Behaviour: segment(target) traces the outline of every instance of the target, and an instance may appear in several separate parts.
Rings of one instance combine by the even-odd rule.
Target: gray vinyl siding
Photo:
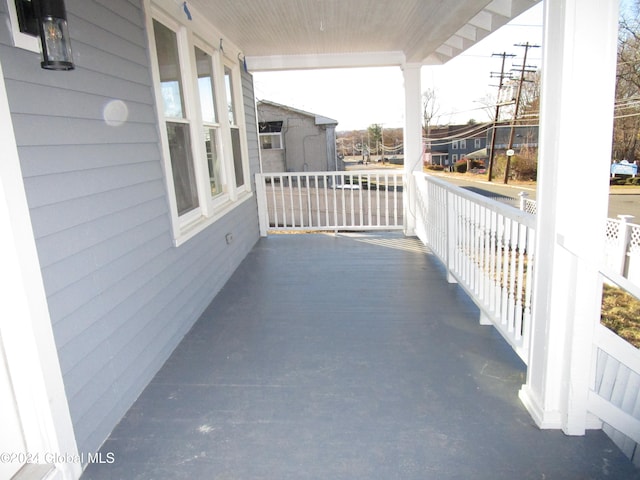
[[[254,173],[260,172],[259,148],[258,129],[258,125],[252,75],[242,69],[242,76],[243,98],[245,114],[245,124],[247,135],[247,139],[251,177],[251,188],[255,193],[255,177]]]
[[[70,411],[80,452],[95,452],[259,238],[255,196],[237,205],[234,210],[178,248],[173,245],[141,1],[129,0],[66,0],[76,71],[52,72],[40,69],[40,55],[13,47],[9,32],[0,28],[0,53],[39,258]],[[243,73],[250,159],[252,175],[258,166],[255,111],[251,75]],[[129,112],[126,124],[116,127],[107,126],[103,119],[103,107],[114,98],[125,102]],[[0,22],[8,24],[5,1],[0,2]],[[226,233],[233,233],[234,240],[229,246],[225,241]]]

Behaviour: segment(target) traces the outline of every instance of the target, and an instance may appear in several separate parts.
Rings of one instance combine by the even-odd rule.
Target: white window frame
[[[457,140],[453,140],[451,146],[452,150],[457,150],[458,148],[458,142]]]
[[[466,149],[466,139],[461,139],[459,143],[459,148],[462,149]]]
[[[236,50],[230,42],[225,42],[225,53],[206,42],[203,38],[222,38],[211,24],[206,23],[189,5],[194,21],[187,20],[182,8],[176,9],[173,0],[144,0],[148,38],[165,179],[170,210],[174,245],[179,246],[209,226],[248,198],[252,196],[240,66]],[[198,205],[194,210],[178,215],[177,203],[167,134],[166,121],[175,121],[164,117],[160,77],[153,25],[155,19],[176,33],[184,102],[184,123],[188,123]],[[203,122],[199,94],[195,46],[211,56],[217,123]],[[230,127],[226,110],[227,101],[225,90],[225,65],[232,73],[236,127],[239,131],[244,184],[236,188],[234,164]],[[207,125],[218,129],[216,141],[217,152],[220,159],[220,181],[222,193],[212,196],[205,144],[205,134],[204,129]]]
[[[278,147],[273,147],[265,149],[263,146],[262,140],[260,142],[260,148],[263,150],[282,150],[284,147],[282,141],[282,133],[274,132],[270,132],[272,133],[260,133],[259,136],[261,140],[263,137],[268,137],[277,138],[280,146]],[[273,145],[274,143],[272,140],[271,144]]]
[[[263,133],[259,131],[259,137],[260,143],[259,141],[260,149],[263,150],[280,150],[284,149],[282,130],[282,126],[280,131],[268,132]],[[267,149],[263,149],[262,137],[273,137],[278,139],[278,143],[280,146],[276,148],[272,147]],[[263,122],[268,124],[274,122]],[[273,141],[270,143],[273,145]],[[281,123],[283,122],[278,122]]]
[[[451,158],[452,163],[456,163],[459,160],[458,155],[459,154],[452,154],[452,160]]]
[[[226,127],[228,135],[226,135],[227,142],[227,151],[230,154],[225,156],[229,162],[230,172],[229,182],[234,186],[233,192],[234,196],[234,200],[243,193],[250,192],[250,180],[245,122],[245,117],[240,67],[238,62],[231,59],[225,55],[223,63],[224,67],[229,68],[231,72],[233,84],[232,92],[235,115],[234,116],[235,124],[231,125],[226,121],[220,121]],[[237,128],[239,131],[239,135],[243,175],[243,185],[237,187],[235,181],[235,168],[233,154],[231,134],[230,133],[231,128]],[[227,104],[226,97],[226,87],[221,94],[225,98],[224,107],[226,108]],[[225,116],[220,118],[229,118],[225,110]],[[225,73],[223,73],[223,82]]]
[[[7,3],[12,35],[14,46],[20,48],[37,53],[41,53],[41,47],[39,38],[37,36],[21,32],[19,25],[15,0],[7,0]]]
[[[220,158],[220,164],[219,179],[222,192],[214,197],[210,193],[210,183],[207,182],[206,187],[205,200],[209,212],[213,212],[230,200],[229,187],[227,180],[227,166],[224,160],[223,135],[223,129],[221,123],[222,108],[220,104],[220,89],[225,87],[220,85],[220,78],[224,76],[220,68],[221,63],[219,51],[212,47],[199,37],[195,35],[191,53],[195,58],[195,46],[212,57],[213,88],[215,95],[216,122],[205,122],[199,109],[198,110],[198,123],[200,130],[198,137],[198,142],[199,148],[202,148],[202,154],[206,158],[204,131],[204,127],[215,128],[217,131],[215,140],[217,153]],[[199,92],[198,86],[197,67],[193,57],[193,69],[191,77],[194,79],[194,91]],[[209,178],[208,164],[204,175]]]

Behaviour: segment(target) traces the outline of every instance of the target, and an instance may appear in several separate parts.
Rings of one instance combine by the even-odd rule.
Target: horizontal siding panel
[[[194,308],[184,301],[183,291],[193,279],[191,269],[199,268],[198,261],[173,265],[175,269],[174,275],[162,275],[155,279],[147,278],[145,287],[137,291],[135,295],[131,295],[113,311],[106,315],[102,321],[110,329],[117,329],[118,335],[104,338],[102,343],[88,352],[93,357],[95,351],[102,351],[102,355],[110,358],[111,367],[120,375],[149,358],[148,349],[161,349],[167,341],[158,341],[158,336],[172,336],[181,326],[186,331],[192,323],[182,323],[183,317],[198,319],[199,313],[187,312],[183,307]],[[77,358],[70,370],[63,370],[66,375],[78,375],[82,378],[87,378],[98,373],[99,368],[88,364],[92,362]],[[72,402],[84,403],[87,409],[91,407],[92,401],[83,401],[84,391],[82,386],[67,389],[67,394]],[[94,343],[97,339],[84,339],[76,338],[67,347],[74,356],[80,347],[78,344],[87,341]],[[172,276],[175,281],[167,281]],[[101,328],[93,328],[99,332]]]
[[[74,52],[78,51],[81,56],[82,66],[89,66],[85,63],[91,59],[87,58],[89,50],[84,50],[90,48],[98,49],[144,67],[148,62],[148,56],[146,50],[146,34],[144,30],[140,30],[143,43],[137,41],[133,42],[116,34],[109,30],[96,25],[82,18],[76,18],[73,24],[73,28],[71,32]],[[119,75],[118,71],[113,73]],[[151,75],[147,72],[147,76]]]
[[[155,181],[139,184],[116,190],[105,192],[94,196],[75,199],[53,205],[47,205],[31,210],[32,223],[39,225],[34,235],[39,239],[39,247],[42,257],[47,259],[41,261],[42,266],[46,266],[68,256],[73,250],[62,241],[65,235],[73,236],[86,235],[86,229],[92,229],[91,225],[84,226],[84,230],[71,230],[75,227],[83,226],[106,216],[150,202],[156,202],[159,214],[168,214],[164,183],[160,180]],[[82,249],[87,248],[99,242],[87,242]],[[140,219],[141,223],[149,219]]]
[[[78,92],[90,93],[105,97],[116,98],[148,104],[154,104],[152,87],[148,83],[143,84],[85,69],[77,63],[76,69],[71,72],[53,72],[45,70],[40,67],[40,58],[39,54],[12,47],[0,46],[0,53],[3,63],[5,80],[25,81],[39,85],[53,87],[60,90],[58,94],[68,94],[68,101],[74,101],[73,93]],[[110,65],[113,70],[118,70],[118,64]],[[44,103],[49,99],[44,97],[40,99]],[[15,106],[9,98],[12,111]],[[11,68],[4,68],[4,64],[10,65]]]
[[[116,53],[111,53],[94,46],[78,42],[74,42],[74,59],[77,67],[101,73],[107,76],[141,84],[150,84],[151,80],[151,75],[144,65],[127,59]],[[110,68],[115,64],[119,65],[117,69]],[[127,55],[127,51],[123,50],[121,53]]]
[[[101,193],[158,180],[160,170],[158,165],[154,163],[146,164],[123,165],[80,172],[70,172],[63,174],[33,177],[25,178],[25,185],[30,201],[29,202],[31,208],[54,204]]]
[[[94,0],[96,4],[110,10],[126,19],[136,19],[136,24],[145,22],[141,11],[141,0]]]
[[[253,172],[260,172],[259,162],[258,139],[258,129],[253,84],[253,76],[246,71],[242,71],[241,77],[243,88],[243,98],[245,114],[245,124],[247,132],[247,138],[250,170]],[[252,175],[251,182],[252,188],[255,189],[255,179]]]
[[[59,145],[129,143],[147,143],[157,139],[157,130],[154,125],[146,123],[137,123],[128,122],[125,128],[116,128],[107,126],[103,121],[70,118],[42,117],[31,115],[15,114],[12,119],[16,130],[16,141],[19,147],[23,145]],[[23,128],[28,125],[28,129]]]
[[[95,265],[90,263],[87,268],[90,272],[72,284],[49,296],[49,306],[51,314],[59,319],[63,319],[75,312],[80,307],[94,300],[99,297],[102,303],[110,300],[109,292],[110,284],[101,284],[93,274],[94,270],[112,259],[123,258],[130,253],[139,255],[138,249],[152,250],[148,245],[156,240],[159,245],[170,245],[170,238],[166,228],[166,221],[161,217],[150,221],[140,227],[136,228],[124,235],[117,237],[112,242],[105,242],[98,247],[88,250],[85,256],[91,260],[95,259]]]
[[[82,145],[32,146],[21,147],[21,165],[23,176],[28,177],[47,175],[125,165],[152,162],[157,163],[157,168],[161,171],[161,158],[158,144],[153,142],[136,144]]]
[[[128,231],[140,224],[143,217],[145,222],[157,218],[160,223],[166,223],[166,217],[163,212],[159,212],[156,204],[151,202],[135,207],[135,213],[124,211],[114,215],[104,217],[98,221],[93,222],[93,229],[89,226],[82,231],[91,237],[87,240],[78,240],[82,244],[95,242],[103,239],[101,243],[96,243],[94,247],[81,250],[77,248],[74,254],[65,258],[42,269],[43,277],[47,286],[47,292],[50,296],[90,275],[94,276],[93,280],[102,289],[111,284],[103,278],[115,275],[109,272],[123,266],[120,259],[130,256],[134,257],[124,260],[127,267],[116,276],[117,281],[131,269],[142,263],[146,255],[135,256],[136,250],[129,250],[125,253],[115,250],[116,237],[124,235],[122,231]],[[162,230],[167,232],[164,240],[167,247],[171,246],[171,238],[165,224]],[[148,211],[148,217],[132,216],[139,213],[144,214]],[[112,258],[104,263],[100,263],[100,259]],[[69,242],[75,243],[68,234]],[[114,251],[108,251],[113,245]]]
[[[147,42],[143,24],[144,24],[140,5],[136,8],[131,2],[124,2],[119,0],[109,1],[110,8],[104,6],[108,3],[84,0],[65,0],[70,33],[72,40],[77,37],[81,41],[89,43],[85,38],[76,35],[73,29],[74,21],[78,18],[96,26],[97,29],[107,30],[116,36],[126,40],[131,43],[146,49]],[[91,38],[91,31],[87,35]]]
[[[132,258],[138,257],[143,260],[137,264],[138,270],[132,271],[118,283],[101,286],[96,283],[92,277],[85,280],[86,283],[93,286],[93,295],[81,293],[82,284],[73,285],[78,293],[92,298],[89,302],[82,304],[75,303],[73,312],[66,317],[56,319],[55,326],[56,342],[60,351],[66,358],[60,362],[68,371],[81,356],[74,354],[74,342],[88,342],[96,345],[103,341],[108,344],[109,336],[119,337],[117,329],[121,321],[128,321],[132,313],[119,311],[120,317],[114,317],[119,305],[133,297],[139,299],[142,305],[146,305],[158,291],[155,284],[168,267],[165,256],[167,250],[166,239],[159,237],[147,243],[145,248],[139,248],[132,252]],[[146,318],[146,314],[142,314],[139,319]]]
[[[106,123],[106,110],[110,103],[116,100],[123,100],[88,93],[63,91],[59,89],[21,81],[10,80],[5,83],[11,100],[13,115],[42,116],[54,126],[60,117],[69,117],[73,119],[85,119],[98,121],[97,126],[110,130],[114,133],[125,133],[119,131],[128,129],[130,125],[143,124],[154,124],[155,112],[153,105],[148,103],[141,103],[130,100],[123,101],[127,108],[127,118],[121,125],[111,126]],[[69,95],[73,95],[73,101],[69,101]]]

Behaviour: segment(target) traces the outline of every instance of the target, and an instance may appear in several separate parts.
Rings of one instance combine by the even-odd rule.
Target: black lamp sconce
[[[64,0],[16,0],[17,13],[21,32],[39,36],[42,49],[43,59],[40,66],[44,69],[55,70],[70,70],[74,69],[71,46],[69,37]]]

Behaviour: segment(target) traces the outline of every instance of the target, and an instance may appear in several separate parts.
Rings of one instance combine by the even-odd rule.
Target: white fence
[[[628,279],[633,283],[640,286],[640,225],[628,223],[628,216],[622,215],[617,219],[608,219],[606,227],[605,260],[606,267],[623,276]]]
[[[595,334],[594,346],[596,354],[594,381],[588,400],[588,409],[603,422],[603,429],[619,447],[636,465],[640,467],[640,452],[638,448],[640,441],[640,351],[604,326],[598,324]],[[607,283],[617,285],[633,296],[640,299],[640,288],[618,273],[602,269],[602,273]]]
[[[604,258],[604,264],[606,268],[629,279],[633,283],[640,286],[640,225],[629,223],[629,219],[634,217],[627,215],[619,215],[619,219],[607,219],[606,228],[606,234]],[[520,209],[529,213],[535,214],[537,210],[537,204],[535,200],[531,200],[525,192],[520,192]]]
[[[403,172],[398,170],[373,170],[371,171],[343,172],[268,173],[256,175],[256,187],[259,206],[261,235],[266,235],[268,231],[369,230],[383,229],[388,230],[403,228]]]
[[[532,277],[535,249],[535,217],[516,208],[504,205],[422,173],[416,172],[414,176],[416,191],[416,228],[418,237],[440,258],[447,268],[449,275],[465,289],[480,309],[483,323],[492,323],[526,363],[528,359],[529,337],[531,322]]]

